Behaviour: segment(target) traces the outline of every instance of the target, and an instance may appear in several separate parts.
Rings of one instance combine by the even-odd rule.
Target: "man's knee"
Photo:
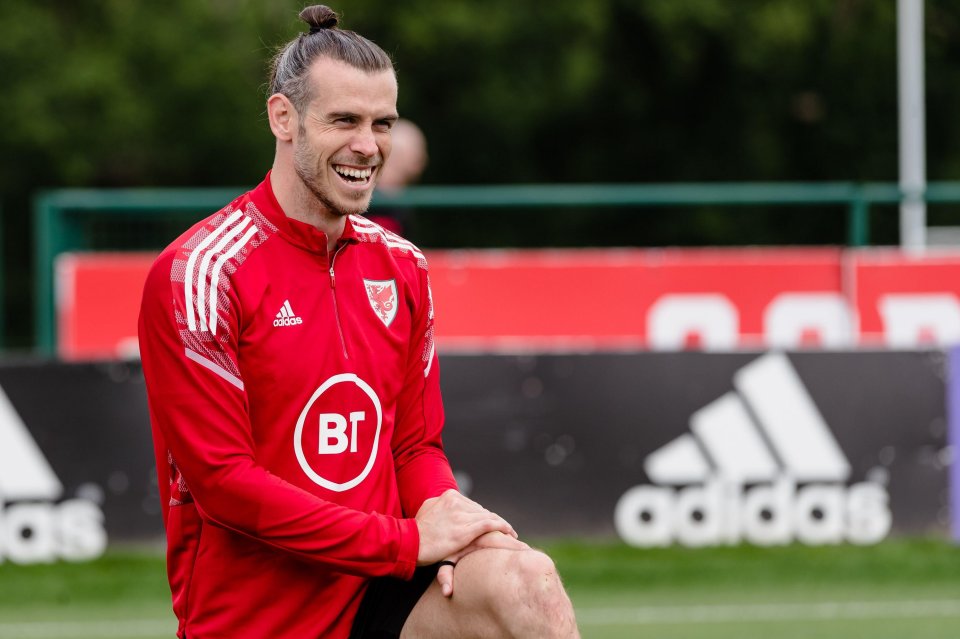
[[[495,607],[504,627],[508,629],[512,636],[563,637],[576,637],[575,622],[571,603],[564,590],[554,562],[546,554],[536,551],[510,552],[503,568],[503,587]]]

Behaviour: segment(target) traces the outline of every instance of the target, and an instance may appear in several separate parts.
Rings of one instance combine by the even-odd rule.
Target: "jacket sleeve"
[[[444,414],[440,390],[438,358],[435,347],[433,303],[427,270],[418,268],[418,305],[412,326],[411,343],[404,386],[398,404],[396,424],[392,445],[396,468],[399,493],[404,514],[413,518],[425,500],[439,495],[449,489],[458,489],[443,449],[441,435],[444,423]]]
[[[190,294],[199,292],[189,284],[185,286],[174,251],[167,251],[154,265],[146,282],[139,322],[139,339],[159,465],[165,449],[177,476],[172,490],[164,487],[161,492],[174,508],[195,506],[203,521],[240,533],[277,549],[323,564],[336,571],[364,576],[391,575],[409,579],[415,568],[419,542],[416,521],[353,510],[321,499],[277,477],[258,464],[255,454],[247,400],[237,356],[240,314],[233,286],[219,286],[219,292],[229,300],[215,311],[216,335],[198,318],[191,323],[188,316],[203,314],[201,305],[188,309]],[[164,484],[162,467],[158,469]]]

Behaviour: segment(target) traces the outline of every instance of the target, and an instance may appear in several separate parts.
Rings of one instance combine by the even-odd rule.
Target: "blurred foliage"
[[[401,86],[400,111],[425,128],[432,158],[424,182],[447,183],[897,180],[896,3],[871,0],[545,0],[427,1],[352,0],[333,7],[342,13],[342,24],[376,41],[395,57]],[[39,189],[69,186],[241,186],[255,184],[271,164],[273,144],[263,111],[266,66],[273,51],[304,28],[296,17],[303,0],[6,0],[0,4],[0,204],[3,208],[7,272],[21,272],[30,258],[29,200]],[[413,239],[427,246],[630,244],[843,243],[845,224],[841,210],[823,216],[773,212],[744,216],[720,210],[689,213],[673,210],[655,214],[634,211],[568,212],[551,228],[547,214],[518,213],[488,226],[431,213],[413,223]],[[926,0],[929,179],[960,179],[960,120],[953,115],[960,100],[960,4],[952,0]],[[14,306],[30,292],[28,278],[8,277],[8,295]],[[877,226],[876,240],[896,242],[895,221]]]

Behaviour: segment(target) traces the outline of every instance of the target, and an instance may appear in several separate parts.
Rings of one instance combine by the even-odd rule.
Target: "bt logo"
[[[381,402],[372,387],[352,372],[331,376],[314,392],[299,416],[294,434],[294,450],[301,468],[308,478],[316,484],[332,491],[343,492],[356,487],[367,477],[375,464],[383,420]]]
[[[350,431],[350,437],[347,436],[347,418],[337,413],[324,413],[319,416],[319,439],[318,454],[339,454],[345,452],[349,446],[349,453],[357,453],[357,442],[358,422],[365,420],[366,413],[362,410],[349,413]]]

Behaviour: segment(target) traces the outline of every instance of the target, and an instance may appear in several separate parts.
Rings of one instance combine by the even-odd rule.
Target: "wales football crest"
[[[371,280],[363,279],[365,287],[372,309],[384,324],[388,328],[396,316],[397,308],[397,290],[395,280]]]

